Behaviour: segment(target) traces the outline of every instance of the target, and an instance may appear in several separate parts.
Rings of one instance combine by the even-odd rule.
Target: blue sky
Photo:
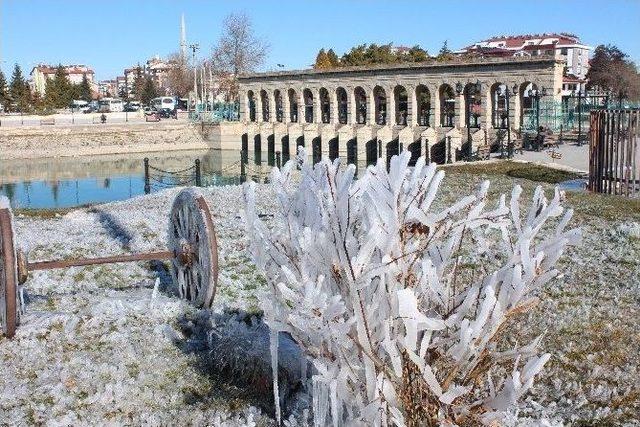
[[[244,12],[252,18],[256,32],[267,40],[271,47],[266,69],[272,68],[279,62],[288,68],[302,68],[312,63],[320,47],[332,47],[339,55],[355,44],[376,42],[410,46],[418,44],[435,54],[446,38],[451,48],[459,48],[470,42],[501,34],[556,32],[564,31],[578,34],[585,43],[594,46],[601,43],[614,43],[640,64],[640,0],[554,0],[491,0],[473,1],[453,0],[445,1],[303,0],[209,1],[195,0],[0,0],[0,66],[8,75],[16,61],[28,72],[35,63],[83,63],[94,67],[98,79],[114,78],[125,68],[157,54],[166,55],[178,49],[180,14],[185,13],[188,41],[201,43],[200,56],[208,54],[219,36],[222,19],[231,12]]]

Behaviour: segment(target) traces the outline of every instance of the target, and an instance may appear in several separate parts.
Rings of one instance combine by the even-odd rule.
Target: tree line
[[[11,79],[8,84],[4,74],[0,69],[0,103],[9,111],[31,112],[36,111],[40,112],[55,108],[64,108],[69,106],[73,100],[81,100],[90,101],[92,97],[91,86],[85,74],[80,84],[71,83],[62,64],[57,67],[53,78],[47,79],[44,97],[37,91],[32,91],[19,65],[15,64]]]
[[[353,47],[339,58],[333,49],[325,50],[323,47],[318,53],[314,65],[314,69],[329,69],[341,67],[399,63],[412,63],[423,62],[433,59],[440,61],[444,61],[453,58],[453,54],[448,47],[447,41],[445,41],[441,49],[435,57],[430,56],[427,50],[418,45],[408,48],[394,47],[392,43],[380,45],[376,44],[362,44]]]

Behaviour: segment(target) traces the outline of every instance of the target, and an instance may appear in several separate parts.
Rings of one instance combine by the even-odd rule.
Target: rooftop
[[[503,48],[512,50],[525,48],[529,46],[547,46],[556,44],[561,45],[568,45],[581,44],[579,37],[574,34],[568,33],[544,33],[540,34],[508,35],[496,36],[471,44],[461,50],[473,50],[478,49],[478,45],[488,45],[503,42]]]
[[[238,80],[245,80],[295,76],[324,75],[331,75],[355,72],[370,72],[392,70],[396,71],[403,70],[412,70],[442,68],[454,66],[459,67],[467,67],[480,66],[490,64],[508,64],[563,63],[553,55],[540,55],[535,57],[455,57],[451,60],[439,62],[434,59],[428,61],[417,63],[407,63],[385,64],[363,66],[341,67],[329,69],[310,69],[279,71],[273,71],[257,73],[251,73],[240,75]]]

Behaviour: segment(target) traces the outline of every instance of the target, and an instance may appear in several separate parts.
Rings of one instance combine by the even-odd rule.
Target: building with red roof
[[[31,87],[32,91],[37,92],[43,97],[45,94],[47,80],[52,79],[55,75],[58,66],[40,64],[33,67],[30,74],[31,78]],[[94,70],[85,65],[74,65],[63,65],[65,73],[69,80],[73,84],[80,84],[85,76],[89,82],[92,92],[97,92],[97,86],[94,81]]]
[[[553,55],[563,59],[566,65],[562,90],[564,95],[569,95],[574,90],[586,90],[586,77],[589,67],[589,53],[592,48],[581,42],[578,36],[568,33],[544,33],[542,34],[533,34],[504,36],[497,36],[474,43],[461,49],[454,53],[476,55],[486,57],[498,57],[521,56],[535,57],[541,55]]]

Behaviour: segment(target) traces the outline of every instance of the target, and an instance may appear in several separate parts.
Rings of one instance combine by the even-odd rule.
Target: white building
[[[38,92],[41,96],[45,96],[46,84],[47,80],[54,78],[58,66],[39,64],[33,68],[30,74],[31,78],[31,87],[34,92]],[[98,88],[94,80],[94,71],[86,65],[66,65],[64,67],[65,73],[69,80],[73,84],[80,84],[85,76],[89,82],[92,92],[97,92]]]
[[[475,54],[485,57],[500,57],[517,56],[533,57],[543,55],[553,55],[565,61],[564,79],[562,87],[562,96],[569,96],[573,90],[586,90],[586,77],[589,67],[589,55],[592,47],[582,43],[577,35],[566,33],[546,33],[542,34],[505,36],[498,36],[474,43],[456,52],[458,54]]]

